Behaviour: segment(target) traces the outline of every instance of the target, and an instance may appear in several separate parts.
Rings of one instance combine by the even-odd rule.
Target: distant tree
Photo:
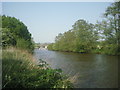
[[[65,32],[62,34],[60,33],[57,37],[56,35],[55,42],[55,43],[51,45],[50,45],[53,49],[54,50],[64,51],[75,52],[91,52],[92,49],[96,47],[96,43],[95,45],[97,39],[98,39],[96,31],[96,29],[95,29],[93,24],[89,23],[88,23],[84,20],[78,20],[78,22],[77,20],[73,26],[73,29],[69,30],[70,31]]]
[[[49,49],[47,50],[53,50],[53,43],[52,43],[50,44],[49,44],[47,48]]]

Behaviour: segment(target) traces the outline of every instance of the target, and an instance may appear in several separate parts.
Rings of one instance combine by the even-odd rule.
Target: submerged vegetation
[[[3,88],[72,88],[72,84],[68,81],[66,76],[62,75],[62,74],[61,70],[57,69],[51,69],[44,61],[40,60],[39,65],[36,64],[34,59],[31,54],[30,54],[26,51],[19,50],[14,48],[10,49],[7,49],[3,50],[2,63],[2,72],[3,70],[2,81],[3,81],[2,84]]]
[[[101,21],[99,21],[95,24],[89,23],[86,21],[82,19],[79,20],[75,22],[75,24],[71,27],[73,27],[72,29],[62,34],[61,33],[56,36],[55,41],[55,43],[50,44],[48,47],[49,50],[65,51],[70,52],[90,53],[101,53],[111,55],[120,55],[120,29],[119,24],[120,26],[120,2],[116,2],[114,3],[106,9],[105,14],[104,12],[104,16],[105,18]]]

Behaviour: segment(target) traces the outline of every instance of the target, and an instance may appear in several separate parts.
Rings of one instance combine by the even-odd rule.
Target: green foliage
[[[2,35],[2,46],[4,47],[13,46],[17,46],[18,48],[22,48],[23,46],[23,49],[29,49],[31,52],[34,48],[33,49],[33,44],[32,40],[31,35],[28,30],[26,26],[19,20],[14,17],[11,17],[3,15],[2,18],[2,31],[1,29]]]
[[[57,37],[56,35],[55,44],[53,44],[49,45],[48,49],[55,50],[63,51],[74,52],[81,52],[79,53],[91,52],[92,48],[95,48],[96,47],[96,43],[97,37],[95,36],[97,36],[95,32],[97,31],[94,29],[94,25],[90,23],[88,23],[84,20],[79,20],[73,25],[73,29],[66,32],[62,34],[59,34]]]
[[[50,50],[53,50],[53,43],[51,44],[49,44],[47,48]]]
[[[106,9],[105,14],[104,12],[105,19],[100,22],[99,21],[94,25],[83,20],[82,19],[75,22],[74,26],[73,24],[73,29],[66,32],[62,34],[59,34],[55,39],[55,43],[48,46],[48,49],[53,50],[65,51],[72,52],[89,53],[102,53],[112,55],[120,55],[120,27],[119,29],[120,21],[120,2],[116,2],[114,3]]]
[[[40,43],[34,43],[34,47],[36,48],[40,48]]]
[[[117,45],[113,44],[108,44],[110,45],[105,45],[102,50],[102,53],[110,55],[116,55],[120,54],[119,52],[118,54],[118,49]]]
[[[51,69],[44,61],[40,60],[40,64],[38,65],[37,66],[35,62],[32,58],[31,54],[27,53],[27,52],[16,49],[12,48],[14,49],[11,49],[3,50],[2,65],[2,72],[3,70],[2,77],[2,87],[5,88],[72,88],[72,84],[68,81],[66,76],[62,75],[62,73],[60,69]]]
[[[25,49],[31,52],[31,49],[32,49],[33,51],[34,48],[31,42],[28,41],[21,38],[20,40],[20,38],[18,39],[17,40],[16,48],[17,47],[21,49]],[[30,49],[28,48],[32,48]]]
[[[14,34],[9,31],[10,30],[6,28],[2,28],[2,46],[5,47],[9,45],[9,46],[13,45],[13,47],[16,43],[14,36]]]
[[[120,55],[120,27],[119,29],[120,21],[120,14],[119,16],[120,12],[120,7],[119,9],[120,5],[120,2],[116,2],[114,3],[106,9],[105,14],[104,12],[105,17],[105,21],[104,19],[103,21],[98,23],[97,26],[100,33],[101,39],[103,39],[103,41],[104,41],[102,45],[103,45],[104,49],[103,47],[102,53],[108,54],[111,55]]]

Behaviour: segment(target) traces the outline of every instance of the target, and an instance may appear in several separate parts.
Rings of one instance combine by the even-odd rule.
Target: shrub
[[[27,53],[27,51],[22,51],[14,48],[12,49],[3,50],[2,63],[3,68],[1,69],[3,70],[2,77],[3,84],[2,85],[3,88],[71,88],[72,86],[72,84],[68,81],[66,76],[62,75],[62,74],[61,70],[57,69],[51,69],[44,61],[40,60],[41,65],[37,65],[37,64],[33,58],[31,54]]]
[[[118,55],[118,46],[114,44],[110,44],[108,45],[103,48],[103,52],[104,54],[113,55]]]

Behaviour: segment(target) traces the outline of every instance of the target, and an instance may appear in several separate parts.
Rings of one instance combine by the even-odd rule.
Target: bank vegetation
[[[116,3],[112,3],[111,6],[107,7],[107,8],[104,14],[102,15],[104,16],[103,20],[95,22],[97,23],[95,24],[90,23],[85,20],[81,19],[77,21],[76,21],[74,25],[71,26],[73,27],[72,29],[65,32],[63,34],[61,33],[58,34],[55,39],[55,43],[50,44],[48,47],[49,50],[63,51],[70,52],[87,53],[96,53],[112,55],[120,55],[120,2],[114,2]]]

